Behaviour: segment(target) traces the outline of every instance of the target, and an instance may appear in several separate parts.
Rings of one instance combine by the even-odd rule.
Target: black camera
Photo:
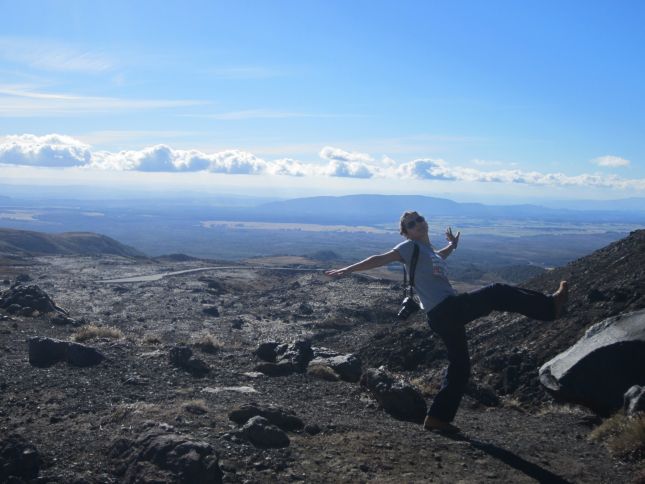
[[[401,308],[397,314],[397,318],[402,321],[408,319],[410,315],[419,310],[420,308],[419,304],[416,301],[413,296],[406,296],[402,302]]]

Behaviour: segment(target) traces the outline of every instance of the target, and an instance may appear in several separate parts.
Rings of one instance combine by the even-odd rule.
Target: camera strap
[[[412,256],[410,266],[410,280],[408,286],[407,278],[407,274],[406,269],[404,264],[403,268],[403,272],[404,284],[403,282],[404,290],[404,297],[407,295],[409,290],[409,295],[411,298],[414,294],[413,288],[415,272],[419,254],[419,245],[415,242]]]

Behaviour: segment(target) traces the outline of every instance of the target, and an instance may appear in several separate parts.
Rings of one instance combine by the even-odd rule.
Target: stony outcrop
[[[386,412],[398,419],[420,423],[424,420],[427,410],[426,402],[418,389],[400,380],[396,380],[391,376],[382,368],[376,369],[370,368],[361,376],[360,383],[362,387],[368,390]]]
[[[104,358],[103,354],[94,348],[83,344],[42,337],[33,337],[28,340],[29,361],[33,366],[42,367],[46,367],[54,364],[58,362],[66,362],[74,366],[83,367],[93,366],[100,363]]]
[[[634,415],[641,412],[645,412],[645,386],[635,385],[628,389],[628,391],[624,395],[623,411],[628,415]]]
[[[49,313],[57,311],[63,311],[55,303],[39,286],[34,284],[28,285],[23,285],[18,283],[13,285],[7,290],[0,294],[0,308],[12,314],[18,314],[24,316],[32,316],[36,311],[39,313]]]
[[[120,438],[112,442],[108,455],[113,460],[115,474],[121,477],[121,482],[128,483],[151,482],[175,482],[183,484],[217,484],[222,482],[222,472],[219,466],[217,457],[211,445],[205,442],[196,440],[191,437],[170,432],[156,428],[144,432],[134,440]]]
[[[254,416],[239,430],[239,435],[248,440],[255,445],[259,447],[274,448],[286,447],[290,444],[290,440],[287,434],[277,426],[270,423],[269,420],[261,416]]]
[[[325,366],[330,368],[343,380],[350,382],[356,382],[360,379],[362,368],[360,357],[352,354],[348,354],[344,355],[340,355],[323,358],[324,357],[315,358],[309,362],[309,366]]]
[[[172,365],[182,369],[197,377],[201,377],[207,374],[210,370],[207,364],[203,361],[193,356],[193,352],[190,347],[182,345],[177,345],[169,350],[169,361]]]
[[[557,398],[582,404],[602,415],[607,415],[622,407],[624,394],[631,386],[645,383],[645,309],[607,319],[589,328],[584,335],[577,343],[542,366],[539,372],[541,384]]]
[[[19,483],[36,479],[43,463],[42,458],[35,447],[21,436],[17,434],[12,434],[0,440],[0,482],[14,482]]]
[[[267,406],[261,406],[255,403],[244,404],[232,410],[229,414],[230,419],[240,425],[242,425],[255,416],[260,416],[265,418],[272,424],[277,426],[281,429],[287,431],[301,430],[304,426],[304,422],[292,411],[271,405]]]

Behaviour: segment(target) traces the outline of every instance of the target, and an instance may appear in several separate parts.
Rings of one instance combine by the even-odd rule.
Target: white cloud
[[[444,160],[418,159],[401,165],[396,170],[396,174],[404,178],[416,178],[430,180],[455,180],[458,178],[451,173]]]
[[[368,154],[355,152],[350,152],[343,150],[339,148],[334,148],[329,146],[325,146],[320,152],[319,154],[322,158],[330,161],[349,162],[369,162],[373,161],[372,157]]]
[[[353,161],[351,162],[339,160],[333,160],[320,172],[324,175],[336,177],[361,178],[370,178],[374,176],[374,168],[364,163]]]
[[[327,164],[304,163],[292,158],[265,160],[247,151],[232,149],[208,153],[197,150],[182,150],[159,144],[142,149],[116,152],[104,151],[93,151],[90,146],[72,137],[56,134],[41,136],[24,134],[0,137],[0,164],[15,166],[50,167],[57,168],[79,167],[86,170],[127,171],[154,173],[207,172],[226,174],[256,175],[260,174],[296,177],[337,177],[386,180],[403,179],[431,180],[435,181],[516,184],[535,186],[583,187],[645,190],[645,179],[629,179],[601,173],[570,175],[513,169],[504,169],[487,171],[469,167],[453,166],[441,159],[417,159],[397,166],[387,157],[378,165],[365,162],[373,159],[365,153],[352,153],[328,147],[321,150],[321,156],[329,160]]]
[[[36,69],[52,71],[68,71],[98,73],[114,68],[114,63],[109,57],[102,53],[64,43],[50,39],[43,39],[0,36],[0,58],[10,62],[26,65]]]
[[[34,135],[26,134],[17,136],[6,136],[0,146],[0,164],[54,167],[67,167],[83,165],[89,163],[92,155],[89,146],[84,144],[77,140],[68,136],[53,134],[39,137]]]
[[[598,157],[591,160],[591,163],[604,167],[622,167],[630,165],[630,160],[625,159],[617,156],[609,155],[605,155],[607,156]]]
[[[206,104],[202,101],[188,100],[175,100],[131,99],[103,97],[74,95],[75,94],[41,92],[32,86],[0,85],[0,115],[11,117],[30,117],[75,115],[79,114],[150,109],[171,108]]]

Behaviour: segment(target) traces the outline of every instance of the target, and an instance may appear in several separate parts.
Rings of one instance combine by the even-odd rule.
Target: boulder
[[[172,365],[180,368],[190,373],[194,376],[201,377],[209,373],[210,369],[205,362],[197,358],[193,357],[193,353],[190,347],[182,345],[177,345],[170,349],[169,354],[169,361]]]
[[[290,362],[297,371],[304,372],[308,364],[313,358],[313,352],[310,341],[305,339],[295,341],[287,345],[282,345],[276,348],[276,355],[278,363],[283,362]]]
[[[624,398],[623,409],[627,415],[635,415],[636,413],[645,412],[645,386],[634,385],[624,394]]]
[[[411,385],[399,380],[395,380],[381,368],[378,369],[370,368],[361,376],[360,383],[362,387],[369,391],[385,411],[397,419],[402,420],[422,423],[427,413],[427,408],[425,400],[419,390]]]
[[[191,437],[167,432],[162,429],[157,428],[143,433],[135,440],[119,438],[111,443],[108,453],[114,464],[114,472],[121,477],[120,482],[128,483],[151,482],[173,482],[185,484],[217,484],[222,482],[222,472],[218,463],[216,454],[210,444],[202,441],[195,440]]]
[[[25,285],[17,284],[8,289],[0,294],[0,308],[16,313],[29,311],[30,314],[36,310],[42,313],[56,312],[59,308],[54,302],[39,286],[34,284],[30,285]],[[21,309],[16,309],[17,305]]]
[[[585,405],[601,415],[608,415],[621,408],[625,392],[634,385],[645,385],[645,309],[609,318],[590,327],[578,342],[543,365],[539,371],[540,383],[558,399]]]
[[[104,357],[99,351],[86,345],[42,337],[33,337],[28,340],[29,361],[33,366],[42,367],[46,367],[61,361],[76,366],[83,367],[96,365],[102,361]]]
[[[265,361],[270,362],[275,362],[276,356],[276,350],[280,343],[274,341],[262,342],[255,351],[255,355],[259,358]]]
[[[35,447],[18,434],[12,434],[5,437],[0,440],[0,482],[21,482],[30,481],[38,476],[40,469],[43,463],[42,459]]]
[[[295,370],[294,365],[289,361],[282,361],[278,363],[269,363],[267,362],[258,364],[254,369],[254,371],[262,373],[266,375],[275,377],[280,376],[287,376],[293,374]]]
[[[239,434],[258,447],[274,448],[287,447],[290,443],[289,438],[285,432],[276,426],[271,424],[268,419],[261,416],[254,416],[241,428]]]
[[[261,416],[265,418],[272,424],[277,426],[281,429],[287,431],[299,430],[304,427],[304,423],[301,419],[297,417],[293,411],[270,405],[268,406],[261,406],[255,403],[244,404],[232,410],[229,414],[229,419],[241,425],[246,423],[250,419],[256,416]]]
[[[207,305],[209,306],[205,306],[202,310],[203,313],[209,316],[215,317],[219,317],[220,313],[217,307],[218,306],[211,305]]]
[[[84,367],[93,366],[101,362],[105,357],[97,350],[95,348],[77,343],[68,343],[67,350],[67,362],[73,366]]]
[[[320,365],[330,367],[343,380],[350,382],[358,382],[361,376],[361,358],[353,354],[347,354],[323,358],[316,358],[310,361],[309,365],[311,366]]]

